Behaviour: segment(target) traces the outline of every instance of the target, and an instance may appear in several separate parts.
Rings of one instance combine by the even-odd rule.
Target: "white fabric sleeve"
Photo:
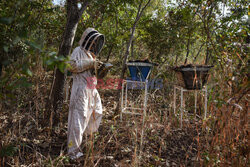
[[[68,69],[70,72],[77,73],[82,72],[91,68],[94,68],[94,63],[95,61],[87,57],[86,54],[78,49],[75,49],[72,54],[70,59],[68,63],[70,64],[70,68]]]

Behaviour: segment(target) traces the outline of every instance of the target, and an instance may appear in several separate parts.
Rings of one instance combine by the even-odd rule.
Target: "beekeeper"
[[[74,49],[69,61],[70,66],[69,71],[71,71],[73,75],[73,84],[71,92],[69,111],[68,124],[68,152],[69,156],[73,159],[77,159],[83,155],[81,151],[80,147],[84,133],[90,134],[97,131],[101,121],[102,117],[102,106],[100,97],[98,92],[95,87],[87,85],[96,85],[96,80],[95,75],[93,72],[97,65],[102,62],[96,60],[96,57],[100,52],[104,44],[104,35],[100,34],[99,32],[92,28],[87,28],[83,34],[79,43],[81,45]],[[95,83],[89,83],[93,81]]]

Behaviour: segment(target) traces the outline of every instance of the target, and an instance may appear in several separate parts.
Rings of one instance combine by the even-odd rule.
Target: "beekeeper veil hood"
[[[104,35],[99,33],[98,31],[93,28],[87,28],[83,34],[79,43],[81,47],[81,49],[86,49],[84,50],[90,51],[96,55],[98,55],[102,49],[104,44],[104,39],[105,41]]]

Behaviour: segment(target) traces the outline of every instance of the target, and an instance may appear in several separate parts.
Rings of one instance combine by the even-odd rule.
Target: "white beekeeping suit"
[[[98,92],[91,82],[95,80],[94,85],[96,85],[96,79],[93,70],[95,66],[95,57],[101,50],[104,44],[104,36],[91,27],[85,30],[79,43],[80,45],[79,47],[75,48],[70,58],[69,64],[71,65],[70,70],[73,74],[73,84],[71,92],[70,101],[68,123],[68,153],[70,157],[74,159],[79,157],[83,155],[80,150],[80,146],[82,142],[83,134],[85,133],[89,134],[98,130],[102,117],[102,106],[100,97]]]

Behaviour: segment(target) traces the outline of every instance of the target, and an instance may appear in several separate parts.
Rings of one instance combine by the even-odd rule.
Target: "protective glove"
[[[96,72],[99,71],[97,70],[101,68],[104,63],[97,59],[95,61],[94,67],[91,71],[92,76],[93,75],[96,75]]]

